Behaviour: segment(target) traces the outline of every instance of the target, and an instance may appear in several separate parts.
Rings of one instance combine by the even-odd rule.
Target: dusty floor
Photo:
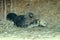
[[[3,20],[1,21],[0,22],[0,39],[3,40],[14,40],[12,39],[17,40],[41,40],[39,39],[44,40],[59,40],[60,38],[60,25],[59,24],[55,25],[52,27],[47,27],[49,26],[45,27],[40,27],[28,28],[20,28],[19,26],[19,28],[13,25],[13,22],[9,21],[5,20],[7,21]]]

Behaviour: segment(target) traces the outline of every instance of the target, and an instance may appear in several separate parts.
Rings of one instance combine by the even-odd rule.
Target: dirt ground
[[[55,27],[55,25],[52,27],[39,27],[29,28],[25,28],[15,27],[17,26],[13,25],[13,22],[6,20],[2,20],[4,21],[0,21],[0,39],[3,40],[14,40],[12,39],[17,40],[41,40],[39,39],[44,40],[60,40],[59,36],[60,38],[60,25],[58,23]]]

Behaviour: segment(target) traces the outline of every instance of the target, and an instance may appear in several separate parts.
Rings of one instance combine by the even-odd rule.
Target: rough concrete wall
[[[11,8],[11,0],[6,0],[6,10],[8,14],[8,12],[15,12],[19,14],[24,13],[29,11],[35,12],[36,10],[39,11],[38,8],[44,7],[43,6],[47,5],[49,1],[51,5],[56,5],[59,0],[12,0],[12,8]],[[1,4],[2,2],[0,3]],[[11,10],[11,9],[13,9]],[[2,6],[2,5],[1,5]],[[2,8],[2,7],[1,7]],[[5,10],[4,10],[5,11]]]

